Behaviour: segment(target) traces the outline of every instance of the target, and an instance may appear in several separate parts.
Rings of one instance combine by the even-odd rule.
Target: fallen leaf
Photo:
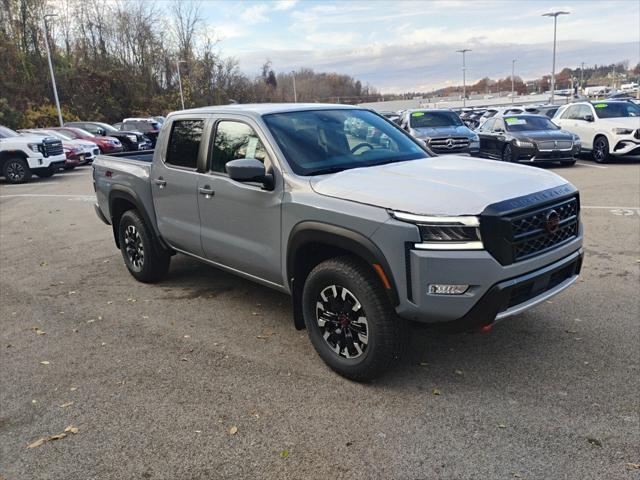
[[[202,433],[202,431],[200,430],[196,430],[193,432],[198,433]]]
[[[418,365],[423,366],[428,366],[430,365],[426,362],[420,362],[420,364]]]
[[[184,338],[186,339],[190,338],[190,335],[184,335],[183,339]]]
[[[437,395],[437,396],[441,395],[441,390],[437,388],[434,388],[432,391],[433,395]]]
[[[79,430],[78,428],[79,427],[69,426],[65,428],[64,432],[66,433],[70,433],[77,434]]]
[[[49,440],[47,441],[53,441],[62,439],[66,437],[68,435],[65,433],[58,433],[60,434],[53,435],[47,439]]]
[[[283,458],[288,458],[289,454],[289,451],[286,449],[280,452],[280,457]]]
[[[77,387],[72,387],[71,386],[70,391],[75,391],[79,388]]]
[[[43,335],[47,333],[45,332],[38,327],[36,326],[34,327],[32,327],[31,330],[35,332],[38,335]]]
[[[48,365],[51,363],[48,361],[41,361],[40,364],[44,365]]]
[[[113,304],[113,301],[107,301],[108,306],[109,305]]]
[[[75,291],[70,291],[69,290],[68,295],[72,295],[78,293]]]
[[[627,463],[626,466],[626,468],[631,470],[634,469],[640,469],[640,463]]]
[[[595,438],[587,438],[587,442],[595,446],[602,447],[602,442],[599,440]]]
[[[499,423],[501,424],[498,424],[498,428],[505,429],[506,427],[507,426],[503,423]]]
[[[103,345],[103,347],[107,345],[106,342],[102,342],[101,345],[102,347]]]
[[[186,357],[182,357],[181,360],[182,361],[187,361],[188,359]]]
[[[236,426],[232,426],[229,430],[229,434],[231,435],[235,435],[238,431],[238,428]]]
[[[73,400],[68,402],[64,403],[58,406],[61,408],[66,408],[74,404]]]
[[[462,376],[463,375],[464,375],[463,371],[459,369],[455,369],[457,370],[454,370],[454,374]]]
[[[31,449],[36,448],[44,444],[47,440],[46,438],[41,438],[37,440],[28,445],[27,448]]]
[[[575,330],[565,329],[565,333],[572,334],[578,333],[579,332]]]
[[[33,399],[32,400],[32,404],[37,404],[37,400]]]
[[[45,261],[41,261],[43,262],[40,262],[40,266],[43,267],[48,265],[49,264]]]

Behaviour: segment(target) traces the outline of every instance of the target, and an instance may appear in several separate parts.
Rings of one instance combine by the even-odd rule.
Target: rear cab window
[[[172,124],[166,152],[165,163],[171,166],[192,170],[196,170],[197,166],[197,161],[204,128],[204,120],[175,120]]]

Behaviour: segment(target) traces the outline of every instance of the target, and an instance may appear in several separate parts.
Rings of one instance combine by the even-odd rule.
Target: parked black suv
[[[125,151],[147,150],[153,148],[154,143],[140,131],[130,130],[132,131],[115,129],[113,126],[103,122],[67,122],[64,126],[79,128],[84,130],[97,136],[107,136],[117,138],[123,146]]]
[[[114,124],[115,128],[126,131],[138,131],[143,133],[152,142],[152,146],[154,149],[161,126],[160,122],[149,120],[136,120],[134,121],[126,121]]]

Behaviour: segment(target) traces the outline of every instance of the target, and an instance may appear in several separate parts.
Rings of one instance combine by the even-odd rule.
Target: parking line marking
[[[612,209],[631,210],[640,210],[640,207],[631,207],[611,206],[581,206],[581,208],[598,209]]]
[[[94,199],[97,197],[90,195],[78,195],[56,194],[9,194],[7,195],[0,195],[0,198],[21,197],[52,197],[73,198]]]
[[[604,169],[607,169],[608,167],[597,165],[588,164],[580,162],[576,162],[576,166],[577,165],[588,167]]]

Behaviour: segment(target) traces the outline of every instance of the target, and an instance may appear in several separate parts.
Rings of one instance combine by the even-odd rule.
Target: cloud
[[[279,0],[275,2],[274,10],[281,11],[289,10],[293,8],[297,3],[297,0]]]
[[[266,13],[269,8],[269,6],[265,4],[257,4],[249,7],[242,11],[240,15],[241,22],[252,25],[255,24],[267,22],[270,21]]]

